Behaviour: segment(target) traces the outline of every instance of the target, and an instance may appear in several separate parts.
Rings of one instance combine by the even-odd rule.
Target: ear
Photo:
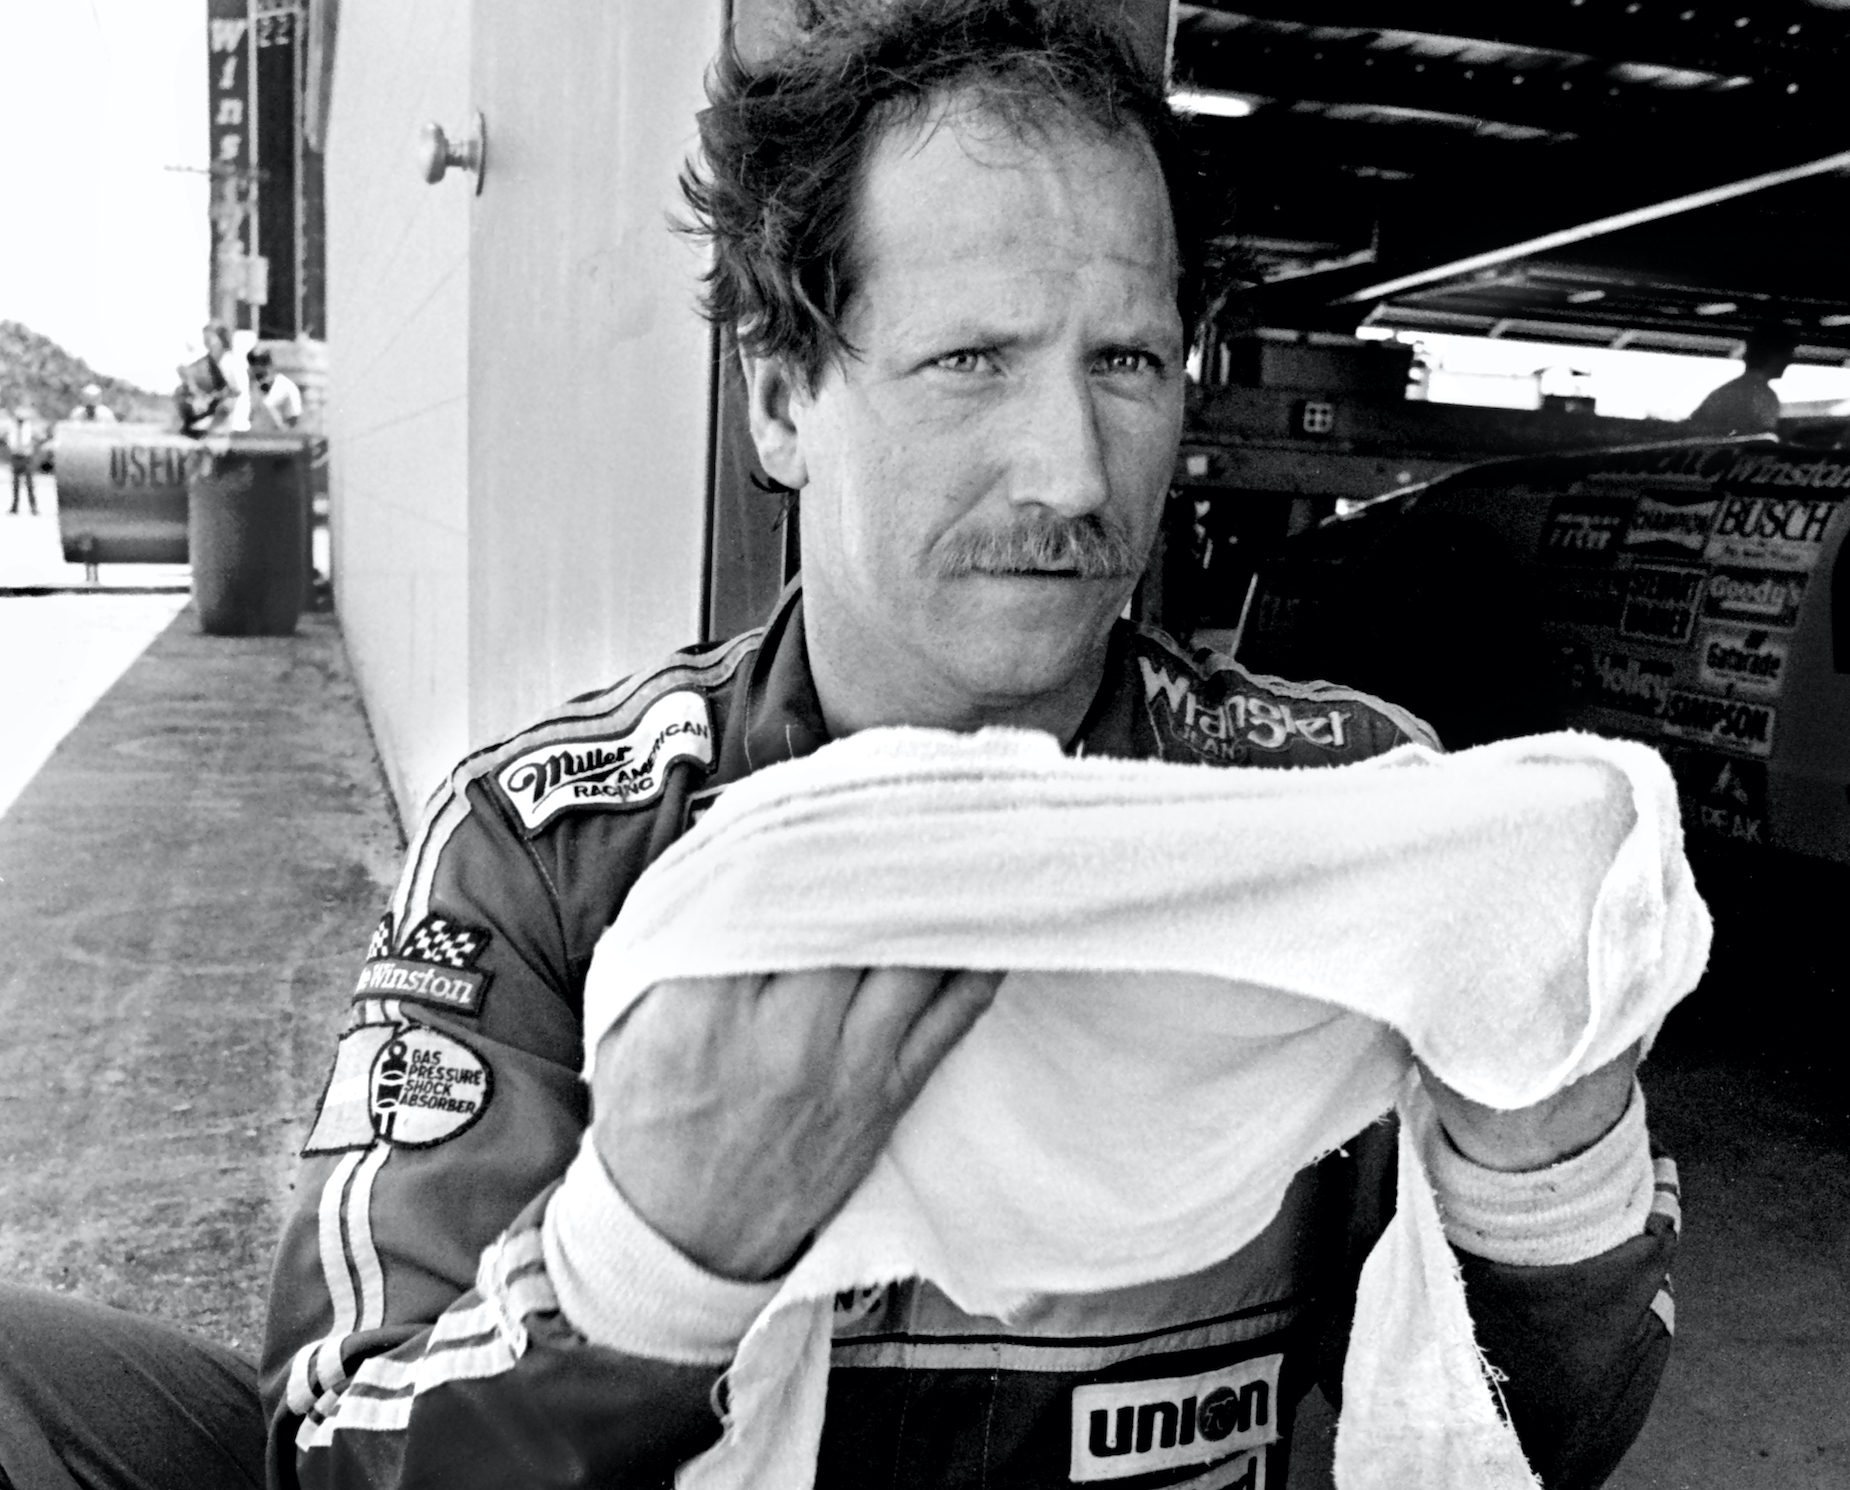
[[[750,430],[760,460],[767,474],[786,487],[800,491],[808,482],[806,463],[802,453],[797,406],[805,400],[806,384],[785,359],[752,357],[741,353]]]

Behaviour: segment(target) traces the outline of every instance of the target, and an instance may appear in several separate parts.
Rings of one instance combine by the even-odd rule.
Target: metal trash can
[[[202,440],[205,456],[188,482],[188,529],[193,596],[201,631],[216,635],[289,635],[295,631],[307,583],[308,464],[304,440],[300,436],[275,434],[220,434]]]

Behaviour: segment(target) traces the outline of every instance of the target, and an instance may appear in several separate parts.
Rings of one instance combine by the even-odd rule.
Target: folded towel
[[[1418,1095],[1409,1049],[1464,1095],[1503,1109],[1532,1104],[1650,1037],[1703,969],[1710,926],[1683,857],[1674,783],[1648,747],[1571,733],[1508,741],[1445,757],[1414,745],[1357,765],[1312,771],[1244,770],[1067,757],[1044,734],[872,730],[741,781],[640,879],[597,950],[586,988],[586,1051],[646,989],[663,979],[863,964],[1010,968],[993,1006],[930,1080],[867,1179],[785,1280],[734,1356],[724,1437],[679,1475],[683,1486],[808,1487],[823,1415],[833,1295],[906,1277],[927,1278],[969,1313],[1007,1317],[1039,1294],[1105,1290],[1199,1270],[1233,1253],[1269,1224],[1294,1173],[1399,1104],[1403,1114],[1399,1210],[1364,1271],[1338,1435],[1338,1484],[1448,1490],[1534,1483],[1513,1436],[1497,1414],[1418,1152],[1431,1111]]]

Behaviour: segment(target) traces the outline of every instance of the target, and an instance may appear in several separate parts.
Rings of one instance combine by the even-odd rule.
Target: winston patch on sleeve
[[[398,946],[392,944],[389,916],[375,934],[356,986],[354,998],[394,998],[419,1002],[470,1016],[478,1015],[491,975],[474,967],[492,939],[488,932],[431,913]]]
[[[706,699],[696,692],[678,691],[655,701],[631,730],[620,736],[548,744],[523,754],[498,771],[495,780],[529,834],[537,832],[555,817],[570,810],[625,810],[643,805],[660,796],[670,764],[686,758],[710,767],[714,759],[711,722]]]

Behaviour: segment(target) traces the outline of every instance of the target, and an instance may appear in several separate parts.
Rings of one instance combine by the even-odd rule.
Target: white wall
[[[477,210],[471,284],[470,729],[479,741],[509,732],[569,695],[603,685],[699,637],[709,430],[709,332],[695,309],[703,252],[667,228],[679,204],[675,174],[695,143],[694,113],[704,104],[703,75],[719,45],[720,0],[611,5],[608,0],[476,0],[476,95],[488,118],[489,170]]]
[[[391,4],[342,7],[327,152],[330,460],[337,606],[389,779],[408,827],[431,788],[468,745],[468,619],[469,245],[472,181],[454,172],[435,186],[422,181],[414,158],[418,127],[430,119],[460,131],[471,108],[470,8],[453,0],[397,0]]]

